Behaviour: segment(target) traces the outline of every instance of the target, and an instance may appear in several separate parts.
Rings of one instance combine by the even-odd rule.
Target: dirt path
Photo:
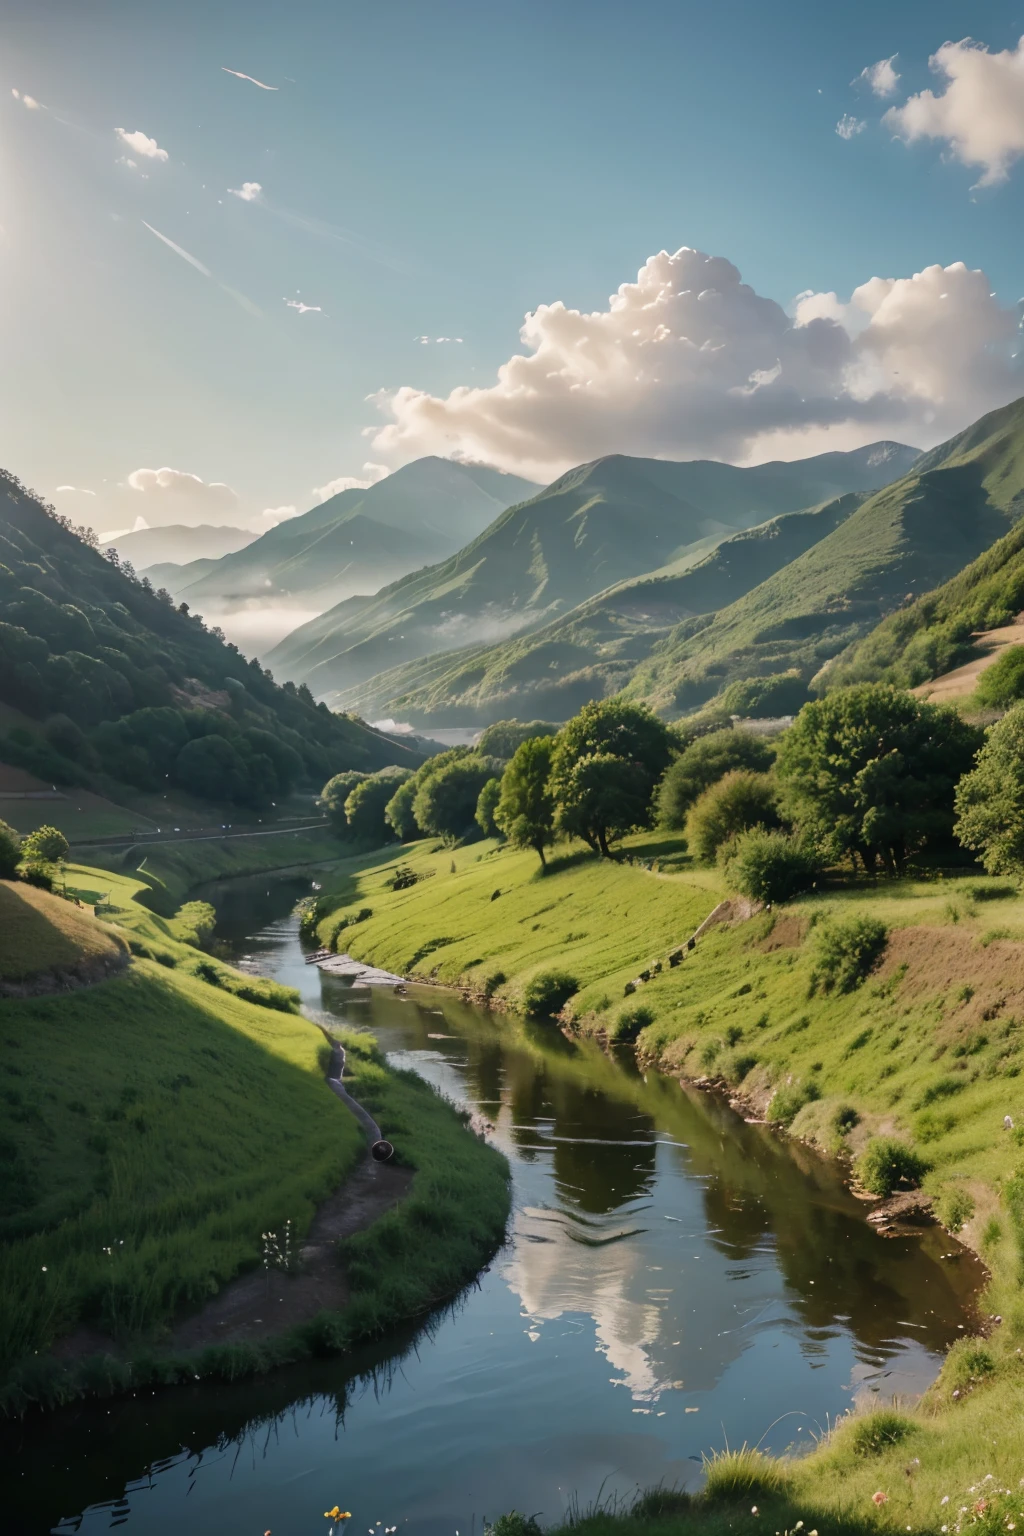
[[[1018,616],[1014,623],[977,634],[973,642],[978,654],[969,662],[935,679],[915,687],[912,691],[916,696],[934,703],[945,703],[972,693],[980,676],[1009,646],[1024,644],[1024,616]]]

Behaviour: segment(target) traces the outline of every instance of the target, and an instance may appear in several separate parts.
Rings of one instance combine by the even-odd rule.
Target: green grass
[[[83,965],[113,962],[126,950],[125,941],[112,934],[89,913],[58,896],[21,882],[0,881],[0,931],[4,935],[0,947],[0,982],[24,983],[39,975],[62,975]]]

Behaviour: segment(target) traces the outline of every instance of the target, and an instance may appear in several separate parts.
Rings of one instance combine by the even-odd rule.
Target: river
[[[101,1532],[126,1525],[131,1536],[309,1536],[327,1531],[322,1512],[337,1503],[354,1514],[347,1536],[382,1536],[388,1525],[412,1536],[482,1536],[483,1522],[514,1506],[553,1522],[574,1505],[628,1499],[638,1486],[698,1484],[702,1456],[716,1448],[756,1443],[775,1452],[804,1448],[861,1395],[882,1402],[920,1391],[968,1320],[981,1269],[939,1229],[883,1240],[866,1224],[836,1165],[738,1116],[720,1098],[638,1070],[629,1051],[611,1057],[589,1043],[571,1043],[553,1028],[490,1013],[441,990],[413,987],[407,1000],[382,991],[367,999],[305,964],[291,907],[309,883],[276,876],[219,887],[219,930],[242,965],[298,987],[312,1017],[372,1027],[389,1056],[488,1119],[514,1170],[514,1206],[507,1245],[476,1283],[427,1326],[353,1359],[299,1365],[264,1381],[182,1388],[111,1403],[78,1405],[5,1435],[7,1532]]]

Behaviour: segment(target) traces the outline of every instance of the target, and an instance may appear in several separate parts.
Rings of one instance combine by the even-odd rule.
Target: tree
[[[672,739],[667,726],[646,706],[614,698],[588,704],[564,727],[556,739],[551,772],[551,785],[556,804],[556,823],[562,831],[581,838],[606,857],[609,838],[649,824],[653,791],[672,757]]]
[[[66,859],[70,851],[69,843],[63,833],[58,829],[49,825],[44,825],[29,834],[21,844],[21,856],[28,863],[38,862],[59,863]]]
[[[345,807],[348,797],[359,783],[367,777],[366,773],[350,770],[336,774],[324,785],[320,795],[320,802],[326,808],[333,830],[340,835],[345,836],[349,835],[349,826],[346,816]]]
[[[985,707],[999,708],[1007,706],[1024,697],[1024,646],[1010,646],[977,678],[976,697],[979,704]]]
[[[17,867],[21,857],[21,839],[17,831],[5,822],[0,819],[0,879],[12,879],[16,876]]]
[[[806,684],[795,671],[735,681],[728,686],[715,704],[728,714],[759,719],[795,714],[810,698]]]
[[[350,833],[355,839],[372,846],[379,846],[392,840],[394,836],[393,827],[385,820],[385,811],[395,792],[397,785],[412,777],[411,770],[389,769],[363,778],[352,790],[345,802],[345,813]]]
[[[734,769],[702,793],[692,808],[687,823],[688,846],[698,859],[707,863],[713,862],[720,847],[732,837],[753,827],[777,828],[780,821],[776,801],[777,789],[769,775]]]
[[[952,835],[954,787],[968,769],[983,738],[981,732],[963,722],[954,710],[927,704],[886,684],[866,683],[841,689],[805,706],[781,742],[777,763],[782,808],[826,858],[859,857],[869,873],[880,859],[889,873],[895,873],[910,854]]]
[[[775,755],[774,747],[763,738],[743,729],[723,728],[693,740],[667,769],[658,790],[658,818],[660,825],[680,831],[685,825],[690,809],[702,793],[732,770],[743,769],[762,773],[771,766]]]
[[[268,758],[273,766],[277,793],[282,797],[287,795],[295,784],[301,781],[305,772],[305,766],[299,752],[276,734],[260,728],[249,728],[244,733],[244,739],[255,755],[262,755]]]
[[[452,841],[476,831],[475,814],[478,798],[485,783],[501,771],[502,765],[494,759],[469,754],[452,760],[419,783],[413,806],[416,821],[425,832]]]
[[[545,863],[544,851],[554,840],[554,799],[549,786],[554,740],[550,737],[538,737],[519,744],[500,781],[500,794],[493,820],[514,848],[531,847],[536,851],[543,867]]]
[[[475,749],[483,755],[490,755],[508,761],[523,742],[540,737],[555,736],[559,729],[557,725],[541,721],[530,721],[508,720],[493,723],[484,729]]]
[[[175,781],[187,791],[199,797],[215,801],[245,801],[249,787],[245,764],[233,745],[224,736],[215,732],[189,741],[178,754],[174,764]]]
[[[385,820],[402,842],[412,841],[422,833],[416,821],[413,806],[417,789],[416,775],[412,775],[402,783],[385,806]]]
[[[501,831],[495,820],[495,812],[500,799],[501,789],[501,778],[494,776],[486,781],[479,793],[475,814],[475,820],[486,838],[501,837]]]
[[[993,874],[1024,875],[1024,705],[1018,705],[990,730],[972,771],[966,773],[957,786],[955,797],[956,821],[954,831],[961,843],[979,854],[986,870]]]
[[[720,859],[727,881],[740,893],[755,901],[777,903],[786,901],[810,886],[820,867],[812,852],[801,845],[798,838],[780,831],[754,827],[731,840],[720,849]]]

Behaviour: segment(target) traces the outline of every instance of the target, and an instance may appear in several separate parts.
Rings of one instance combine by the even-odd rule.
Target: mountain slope
[[[137,530],[105,541],[104,547],[116,547],[121,561],[129,561],[139,572],[155,564],[173,563],[180,564],[200,559],[218,559],[242,549],[257,537],[252,531],[228,525],[195,525],[173,524]]]
[[[277,604],[287,599],[306,609],[319,603],[334,603],[351,593],[371,591],[428,561],[438,561],[474,537],[510,504],[535,493],[536,485],[491,469],[430,457],[413,462],[369,488],[344,491],[302,515],[280,523],[238,553],[227,556],[182,591],[190,605],[202,605],[205,611],[221,611],[255,600]]]
[[[463,644],[493,643],[517,631],[540,626],[614,584],[666,566],[703,541],[703,547],[775,515],[805,508],[849,491],[872,489],[903,471],[917,451],[894,444],[879,444],[850,454],[829,454],[794,463],[776,463],[744,469],[705,461],[684,463],[613,456],[573,469],[529,501],[510,509],[479,537],[445,562],[405,578],[371,598],[346,602],[292,633],[269,656],[272,665],[289,676],[306,679],[320,696],[353,689],[376,673]]]
[[[684,624],[659,644],[630,680],[626,692],[669,712],[699,706],[735,678],[762,675],[797,667],[807,679],[874,628],[889,612],[948,580],[1003,536],[1024,510],[1024,400],[986,416],[970,430],[930,453],[904,478],[872,496],[833,533],[736,602],[718,612],[698,633]]]
[[[346,694],[330,695],[330,702],[344,708],[356,698],[370,718],[392,717],[427,727],[487,722],[508,717],[565,719],[591,700],[609,695],[626,685],[639,664],[681,622],[725,606],[833,531],[861,505],[863,495],[849,494],[814,510],[787,514],[721,541],[707,554],[702,541],[672,566],[608,588],[550,624],[493,646],[478,646],[421,659],[378,675]]]
[[[373,768],[418,760],[415,754],[357,720],[331,714],[305,691],[282,686],[198,621],[157,596],[147,582],[130,577],[5,474],[0,478],[0,701],[40,724],[36,731],[21,727],[0,738],[0,759],[72,782],[95,782],[106,792],[118,784],[161,793],[174,784],[203,801],[260,806],[302,784],[318,789],[329,775],[345,767]]]

